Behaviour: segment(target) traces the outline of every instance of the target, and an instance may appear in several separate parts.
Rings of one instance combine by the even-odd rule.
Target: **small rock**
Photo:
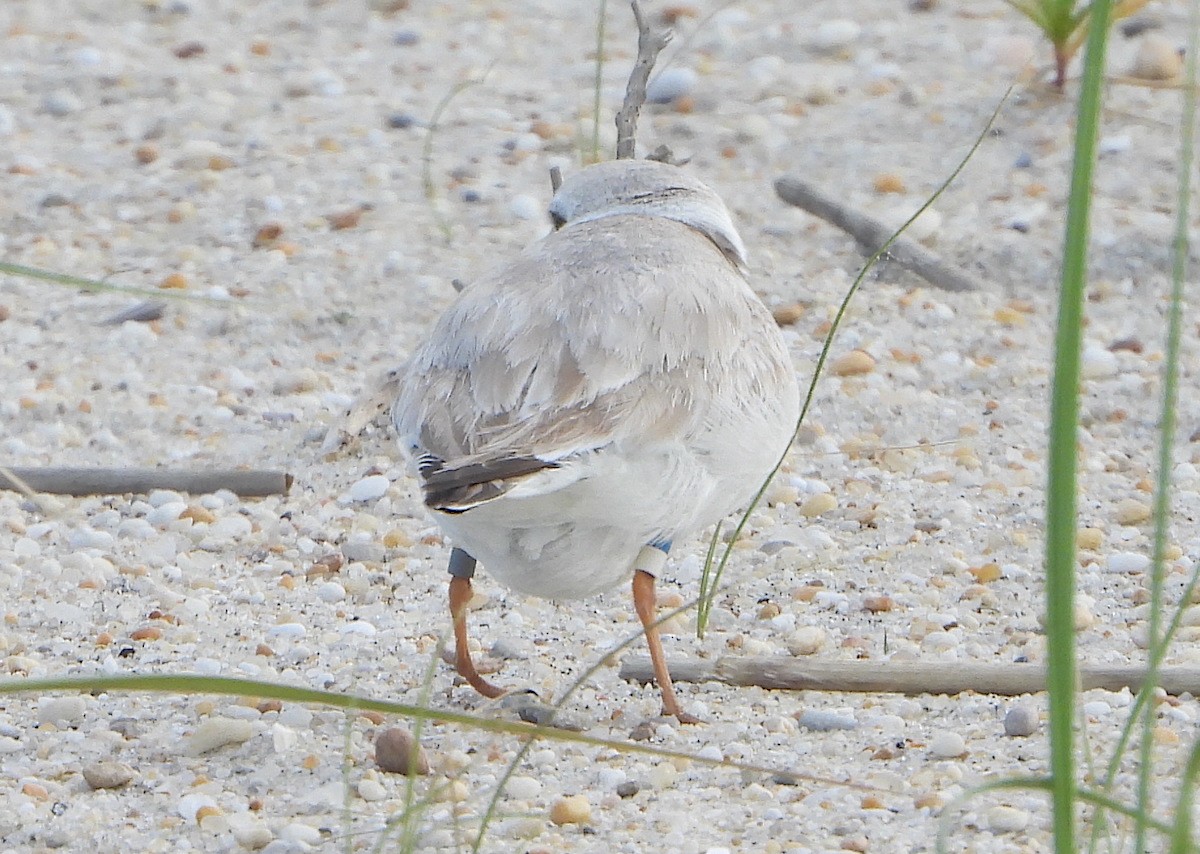
[[[421,38],[419,33],[414,30],[399,30],[393,34],[392,43],[397,46],[411,46],[419,43]]]
[[[1166,37],[1158,33],[1151,32],[1145,35],[1141,40],[1129,71],[1131,77],[1144,80],[1164,81],[1173,80],[1181,76],[1184,69],[1183,57],[1175,44]]]
[[[1037,711],[1028,704],[1018,703],[1010,708],[1007,712],[1004,719],[1004,731],[1007,736],[1014,737],[1023,737],[1032,735],[1037,732],[1039,725],[1039,717]]]
[[[821,22],[817,28],[813,38],[813,46],[822,51],[836,51],[847,47],[858,39],[863,29],[857,22],[847,19],[832,19]]]
[[[837,506],[837,500],[833,494],[828,492],[823,492],[812,495],[802,503],[799,509],[801,514],[808,518],[813,518],[835,510]]]
[[[365,801],[370,802],[377,802],[385,799],[387,795],[385,787],[379,781],[369,778],[365,778],[359,782],[357,788],[359,796]]]
[[[1151,561],[1149,557],[1145,555],[1131,552],[1116,552],[1107,557],[1107,568],[1109,572],[1127,574],[1135,574],[1144,572],[1149,568]]]
[[[187,739],[186,754],[193,756],[201,755],[231,744],[240,744],[251,738],[254,732],[253,725],[247,720],[217,716],[205,719]]]
[[[894,600],[890,596],[883,594],[876,595],[868,595],[864,597],[863,602],[864,610],[873,613],[883,613],[892,611],[895,606]]]
[[[396,112],[390,114],[387,119],[387,126],[392,129],[408,129],[420,123],[417,117],[409,113],[403,112]]]
[[[75,695],[48,698],[39,702],[37,714],[37,721],[39,725],[50,724],[60,727],[73,725],[82,721],[86,710],[86,703],[83,697]]]
[[[633,781],[628,781],[618,784],[615,791],[617,795],[623,799],[627,799],[636,795],[639,791],[640,787],[638,783]]]
[[[381,563],[385,557],[385,548],[383,544],[369,539],[351,539],[344,543],[341,550],[346,561],[369,563]]]
[[[966,744],[962,735],[951,730],[939,730],[930,740],[928,746],[930,752],[934,757],[947,759],[962,757],[966,752]]]
[[[1018,808],[1006,806],[996,806],[989,810],[987,814],[988,828],[997,833],[1013,833],[1023,831],[1028,825],[1030,817],[1028,812]]]
[[[387,492],[390,486],[390,482],[384,474],[367,476],[354,483],[346,492],[344,498],[350,502],[362,502],[373,501],[383,497]]]
[[[532,777],[518,775],[510,778],[505,791],[512,797],[523,800],[532,800],[540,794],[543,785],[538,780]]]
[[[671,66],[664,70],[650,81],[646,90],[646,99],[649,104],[669,104],[677,100],[691,95],[695,89],[698,78],[697,73],[691,68]]]
[[[409,775],[414,772],[423,776],[430,772],[430,765],[424,751],[407,730],[399,727],[392,727],[379,734],[375,742],[375,754],[376,764],[385,772]]]
[[[247,823],[241,823],[233,825],[232,834],[237,843],[248,850],[261,850],[273,841],[274,835],[268,826],[260,822],[254,821]]]
[[[522,220],[534,220],[545,216],[544,206],[536,199],[531,196],[523,194],[517,194],[510,200],[509,208],[513,215]]]
[[[876,361],[871,355],[860,349],[855,349],[834,359],[830,365],[831,372],[837,376],[852,376],[870,373],[876,367]]]
[[[906,192],[906,185],[902,177],[894,173],[887,172],[877,174],[874,178],[872,184],[874,191],[881,194],[900,194]]]
[[[797,629],[787,638],[786,644],[789,651],[792,655],[799,656],[811,655],[816,653],[824,646],[826,639],[826,632],[818,626],[805,626]]]
[[[1152,512],[1151,506],[1143,501],[1131,498],[1120,501],[1116,507],[1115,516],[1117,523],[1124,525],[1135,525],[1143,523],[1150,519]]]
[[[132,781],[136,775],[134,769],[126,763],[115,761],[100,761],[85,766],[82,770],[82,775],[91,789],[113,789],[123,787]]]
[[[1077,536],[1077,547],[1084,550],[1097,551],[1103,546],[1104,538],[1104,533],[1102,529],[1093,527],[1087,527],[1078,529]]]
[[[53,116],[60,117],[74,113],[82,108],[82,102],[80,98],[69,90],[57,90],[46,95],[42,102],[42,109],[47,113]]]
[[[800,726],[813,731],[823,732],[839,730],[852,730],[857,728],[858,724],[854,716],[825,710],[806,709],[796,717]]]
[[[1106,347],[1097,343],[1087,343],[1083,349],[1081,366],[1082,376],[1089,379],[1098,379],[1116,376],[1119,371],[1119,361],[1117,356]]]
[[[576,824],[585,824],[590,821],[592,816],[590,803],[585,795],[574,795],[557,800],[550,809],[550,819],[555,825]]]

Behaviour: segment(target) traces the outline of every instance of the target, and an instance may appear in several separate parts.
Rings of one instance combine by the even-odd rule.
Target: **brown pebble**
[[[375,760],[380,769],[388,773],[428,775],[430,771],[430,766],[424,751],[408,730],[398,727],[392,727],[380,733],[375,740]]]
[[[49,796],[48,790],[42,784],[31,782],[27,782],[22,787],[21,792],[29,797],[42,801],[48,800]]]
[[[186,276],[179,272],[173,272],[165,277],[159,284],[159,289],[188,289],[188,280]]]
[[[378,712],[371,710],[363,710],[358,713],[360,718],[361,717],[371,722],[372,724],[379,725],[383,723],[385,719],[384,715]]]
[[[1121,525],[1135,525],[1145,522],[1151,517],[1152,510],[1149,504],[1135,499],[1125,499],[1117,504],[1115,518]]]
[[[11,315],[10,309],[4,305],[0,305],[0,322],[7,320]]]
[[[922,809],[927,808],[931,810],[938,810],[944,805],[944,801],[940,796],[935,793],[928,793],[917,796],[914,800],[914,806],[918,809]]]
[[[259,38],[251,42],[249,48],[249,52],[253,55],[263,57],[270,55],[271,49],[269,42],[263,39]]]
[[[833,360],[830,367],[835,376],[852,376],[870,373],[876,367],[876,360],[868,353],[860,349],[854,349]]]
[[[206,508],[198,505],[190,505],[180,514],[180,518],[185,518],[189,519],[195,523],[208,524],[212,524],[218,519],[213,513]]]
[[[867,837],[850,837],[843,840],[840,846],[841,850],[860,852],[860,854],[869,850]]]
[[[776,323],[781,326],[787,326],[795,323],[804,316],[807,311],[807,307],[799,303],[789,304],[791,305],[780,306],[775,308],[772,313]]]
[[[146,626],[133,631],[131,635],[132,640],[139,641],[160,640],[163,634],[162,629],[156,626]]]
[[[1137,354],[1141,354],[1144,350],[1144,346],[1142,342],[1135,338],[1124,338],[1116,340],[1110,344],[1108,349],[1113,352],[1127,351]]]
[[[132,767],[125,763],[114,761],[100,761],[85,766],[82,770],[83,777],[92,790],[120,788],[130,783],[135,777],[136,773]]]
[[[865,795],[860,804],[862,809],[877,810],[887,808],[883,801],[875,795]]]
[[[327,220],[332,230],[343,230],[353,228],[358,225],[363,213],[363,208],[355,208],[326,215],[325,219]]]
[[[264,714],[270,712],[275,712],[277,713],[282,710],[282,702],[277,699],[267,699],[257,704],[256,707],[260,714]]]
[[[260,227],[257,231],[253,239],[252,244],[254,248],[263,248],[272,246],[284,232],[283,226],[277,223],[269,223]]]
[[[869,595],[864,598],[863,603],[864,609],[872,613],[889,612],[893,610],[895,604],[893,599],[887,595],[881,594],[879,595]]]
[[[271,657],[275,654],[272,648],[268,645],[264,643],[260,643],[256,645],[255,654],[256,656]]]
[[[968,568],[968,572],[975,580],[978,584],[986,584],[1000,579],[1001,575],[1001,567],[996,563],[990,562],[981,566]]]
[[[873,181],[873,188],[877,193],[884,194],[895,194],[904,193],[906,189],[905,183],[902,177],[894,173],[881,173],[876,175]]]
[[[188,41],[176,46],[172,52],[178,58],[183,59],[187,59],[202,55],[206,52],[206,47],[201,43],[197,41]]]
[[[152,163],[158,159],[159,153],[157,147],[152,144],[147,144],[140,145],[135,149],[134,154],[136,160],[139,164],[146,165]]]
[[[757,614],[757,618],[762,620],[771,619],[778,616],[782,613],[782,609],[776,603],[767,601],[761,606]]]
[[[634,727],[630,734],[631,741],[647,741],[653,737],[656,731],[654,725],[648,721],[643,721]]]
[[[343,556],[339,553],[330,553],[318,559],[314,563],[306,572],[306,576],[310,578],[330,576],[338,573],[344,562]]]
[[[586,795],[574,795],[557,800],[550,809],[550,819],[555,825],[576,824],[585,824],[591,820],[591,807]]]
[[[1174,43],[1166,37],[1158,33],[1148,33],[1142,38],[1129,71],[1131,77],[1144,80],[1162,81],[1173,80],[1181,76],[1184,68],[1183,57]]]

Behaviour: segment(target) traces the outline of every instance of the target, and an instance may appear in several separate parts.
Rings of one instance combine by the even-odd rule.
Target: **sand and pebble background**
[[[281,468],[297,477],[290,495],[257,500],[169,493],[54,500],[41,509],[17,493],[0,493],[0,662],[3,678],[180,671],[251,677],[413,703],[444,631],[446,552],[382,425],[330,458],[321,440],[373,375],[399,364],[464,281],[545,233],[549,167],[575,168],[591,137],[595,2],[463,2],[6,0],[0,7],[0,256],[6,261],[197,298],[121,321],[141,297],[88,293],[12,276],[0,278],[0,458],[5,464]],[[670,4],[679,32],[640,134],[646,151],[666,142],[727,199],[752,254],[755,285],[785,323],[800,382],[807,383],[830,316],[862,261],[851,238],[774,198],[773,179],[795,173],[867,214],[897,223],[918,207],[966,152],[1013,80],[1019,85],[970,165],[915,229],[923,242],[988,283],[982,292],[947,294],[888,265],[870,277],[851,310],[802,436],[735,554],[706,639],[679,617],[667,642],[670,656],[768,655],[828,660],[1039,661],[1044,434],[1057,266],[1071,145],[1072,103],[1035,82],[1049,62],[1030,25],[998,0],[930,3],[750,1]],[[535,745],[508,784],[482,850],[544,852],[929,851],[944,807],[989,776],[1046,771],[1044,697],[843,695],[681,684],[685,705],[708,723],[688,728],[658,717],[658,690],[621,681],[614,666],[599,670],[563,710],[590,735],[818,775],[794,780],[561,743]],[[370,851],[404,803],[408,778],[379,767],[375,739],[400,721],[253,698],[101,693],[0,698],[0,851]],[[1114,84],[1102,132],[1085,359],[1079,626],[1082,655],[1094,663],[1136,663],[1144,653],[1149,510],[1179,114],[1177,91]],[[473,635],[501,664],[494,680],[556,698],[608,648],[639,629],[625,590],[569,605],[522,598],[482,579]],[[430,769],[416,792],[438,791],[420,822],[419,850],[452,850],[470,836],[519,744],[512,738],[438,724],[421,734]],[[1192,522],[1200,512],[1196,325],[1187,320],[1167,596],[1176,601],[1200,550]],[[1037,793],[1008,792],[975,799],[952,815],[953,851],[1045,851],[1049,812]],[[1113,74],[1167,72],[1184,37],[1184,4],[1154,2],[1142,13],[1148,29],[1112,43]],[[610,2],[600,139],[606,153],[636,40],[627,8]],[[1171,796],[1200,711],[1187,695],[1160,703],[1155,731],[1163,797]],[[1082,697],[1090,750],[1105,758],[1132,696],[1092,690]],[[667,605],[695,597],[704,542],[678,543],[661,592]],[[454,710],[501,715],[438,664],[429,702]],[[449,92],[473,79],[446,107],[429,155],[432,201],[421,179],[430,119]],[[1196,663],[1200,621],[1190,611],[1171,662]]]

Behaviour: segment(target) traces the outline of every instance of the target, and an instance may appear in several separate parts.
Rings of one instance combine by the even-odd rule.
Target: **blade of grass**
[[[820,353],[791,439],[773,468],[760,486],[732,532],[714,572],[712,561],[720,528],[714,532],[700,581],[701,594],[697,609],[697,636],[703,639],[717,590],[734,547],[754,510],[786,459],[799,429],[803,423],[815,397],[816,388],[832,347],[833,342],[851,302],[868,273],[901,234],[935,202],[957,177],[983,142],[1012,91],[1011,86],[1000,101],[970,148],[950,174],[934,192],[867,261],[847,291],[836,313]]]
[[[442,214],[437,204],[437,194],[432,175],[432,163],[434,142],[443,114],[457,96],[474,86],[484,82],[497,61],[493,59],[478,77],[462,81],[450,89],[437,104],[431,116],[422,149],[422,184],[425,196],[446,242],[450,242],[452,238],[452,230],[449,223]]]
[[[1090,223],[1090,206],[1111,0],[1095,0],[1085,59],[1083,80],[1079,98],[1072,174],[1069,194],[1055,351],[1055,367],[1050,408],[1046,548],[1047,665],[1050,700],[1050,757],[1054,850],[1060,854],[1075,852],[1075,811],[1076,793],[1074,737],[1073,733],[1076,678],[1074,622],[1075,581],[1077,438],[1084,291]]]
[[[13,263],[0,262],[0,274],[18,276],[76,288],[84,290],[160,299],[228,304],[234,304],[233,299],[185,293],[177,289],[155,289],[111,284],[105,281],[76,276]],[[245,300],[238,300],[236,304],[244,304]]]
[[[607,0],[600,0],[596,28],[596,35],[595,48],[596,52],[593,88],[593,125],[590,158],[589,163],[597,163],[601,160],[600,137],[602,102],[602,79],[604,64],[604,51],[606,31]]]
[[[1154,528],[1148,625],[1149,655],[1146,680],[1141,689],[1143,693],[1152,692],[1157,682],[1159,667],[1167,651],[1165,639],[1161,639],[1165,553],[1169,523],[1172,464],[1176,424],[1183,302],[1188,263],[1188,234],[1195,139],[1195,89],[1188,85],[1184,90],[1179,152],[1177,162],[1178,183],[1176,213],[1172,243],[1172,282],[1163,370],[1158,466],[1153,507]],[[1147,702],[1142,721],[1138,769],[1138,808],[1134,831],[1134,851],[1145,851],[1148,818],[1152,808],[1152,780],[1154,707]],[[1197,2],[1190,3],[1190,18],[1187,80],[1193,84],[1196,80],[1196,28]],[[1186,786],[1179,799],[1190,801]]]

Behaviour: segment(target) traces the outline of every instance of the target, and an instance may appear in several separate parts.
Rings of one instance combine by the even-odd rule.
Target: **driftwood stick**
[[[34,492],[79,496],[106,494],[146,493],[157,488],[196,494],[205,494],[227,489],[242,497],[257,497],[286,494],[292,483],[293,477],[286,472],[266,470],[217,469],[191,470],[115,468],[45,468],[14,467],[0,470],[0,489],[23,492],[22,483]]]
[[[633,159],[635,153],[638,115],[646,99],[646,90],[650,74],[659,54],[671,40],[672,34],[669,30],[654,32],[643,14],[638,0],[630,0],[639,31],[637,59],[630,75],[623,104],[616,116],[617,138],[616,159]]]
[[[1046,690],[1046,670],[1041,664],[841,661],[804,661],[786,658],[725,656],[714,660],[669,661],[669,670],[674,682],[714,681],[737,686],[756,686],[770,689],[948,695],[966,692],[1011,696],[1039,693]],[[1098,665],[1080,664],[1079,673],[1082,689],[1138,690],[1145,676],[1144,665]],[[1169,694],[1200,694],[1200,667],[1168,666],[1159,671],[1159,683]],[[632,655],[623,661],[619,675],[628,681],[649,682],[655,679],[649,657]]]
[[[774,185],[778,196],[788,204],[799,207],[847,232],[870,254],[878,250],[891,236],[895,230],[864,214],[850,209],[799,178],[788,176],[777,180]],[[885,257],[896,262],[940,289],[958,292],[984,289],[983,283],[969,273],[948,263],[913,240],[900,236],[889,248]]]

